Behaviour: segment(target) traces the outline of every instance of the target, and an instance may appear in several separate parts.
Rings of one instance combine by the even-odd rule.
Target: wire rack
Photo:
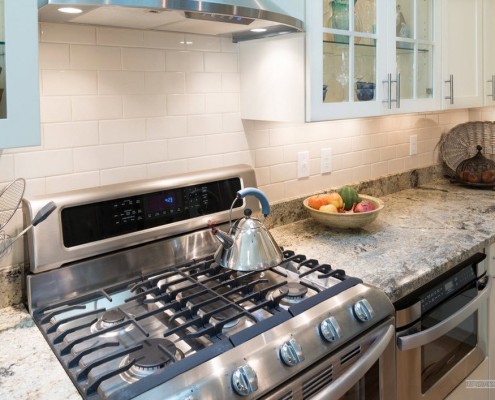
[[[443,135],[439,143],[441,156],[445,164],[450,170],[452,176],[454,176],[457,166],[463,161],[474,156],[477,152],[477,146],[480,145],[483,149],[483,155],[487,158],[495,161],[495,122],[487,121],[477,121],[459,124]]]

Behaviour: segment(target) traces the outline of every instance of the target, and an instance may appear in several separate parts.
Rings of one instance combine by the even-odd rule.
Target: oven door
[[[397,381],[398,398],[402,400],[434,400],[443,399],[469,375],[486,357],[487,323],[487,303],[492,283],[489,277],[486,286],[481,291],[473,284],[447,301],[442,303],[422,317],[416,324],[404,330],[397,330]]]
[[[293,379],[263,398],[265,400],[371,400],[396,400],[395,379],[395,334],[394,319],[390,318],[369,332],[351,342],[335,353],[328,356]]]

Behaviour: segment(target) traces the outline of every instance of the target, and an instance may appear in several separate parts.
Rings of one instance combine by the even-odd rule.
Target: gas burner
[[[126,320],[127,318],[126,314],[117,307],[116,309],[108,310],[104,312],[101,316],[91,327],[91,332],[94,333],[99,332],[108,328],[114,327]],[[121,327],[101,334],[102,337],[112,337],[120,335],[130,331],[134,328],[134,324],[129,324]]]
[[[142,342],[143,346],[141,349],[132,352],[125,357],[120,364],[121,367],[128,365],[135,360],[134,364],[127,370],[121,374],[122,379],[129,383],[133,383],[140,379],[150,375],[170,364],[183,358],[184,354],[169,340],[162,338],[147,339]]]
[[[289,282],[285,285],[280,287],[278,290],[280,294],[285,295],[280,302],[280,306],[286,309],[293,305],[298,303],[305,299],[308,291],[308,288],[300,283],[296,282]]]

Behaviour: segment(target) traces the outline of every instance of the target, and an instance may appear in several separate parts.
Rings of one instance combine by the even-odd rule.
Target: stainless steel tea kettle
[[[232,209],[236,200],[241,199],[249,195],[255,196],[261,202],[262,212],[265,218],[270,213],[270,208],[268,200],[264,194],[258,189],[254,188],[246,188],[237,192],[236,197],[230,209],[230,229],[229,233],[225,233],[214,226],[210,224],[212,232],[221,244],[215,254],[215,261],[223,267],[238,271],[244,272],[269,269],[278,265],[283,261],[283,255],[279,247],[276,243],[272,236],[260,220],[251,217],[252,211],[248,208],[244,212],[245,217],[238,220],[232,224]]]

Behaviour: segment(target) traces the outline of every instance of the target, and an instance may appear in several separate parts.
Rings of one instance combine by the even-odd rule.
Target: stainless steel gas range
[[[56,202],[57,209],[27,236],[26,246],[30,262],[26,280],[26,303],[37,325],[84,399],[175,399],[179,400],[238,399],[284,399],[395,398],[395,355],[393,306],[382,292],[330,266],[328,259],[319,261],[283,248],[283,263],[263,271],[239,272],[221,267],[215,261],[214,254],[219,245],[208,227],[209,220],[225,228],[231,218],[240,218],[246,209],[259,210],[257,199],[240,199],[229,212],[237,190],[256,186],[254,171],[248,166],[239,166],[171,177],[74,191],[23,200],[23,210],[27,222],[49,200]]]

